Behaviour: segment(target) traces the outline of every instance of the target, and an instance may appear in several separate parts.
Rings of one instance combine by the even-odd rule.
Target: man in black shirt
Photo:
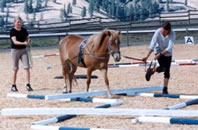
[[[31,38],[30,40],[29,35],[26,29],[22,27],[22,19],[20,17],[16,17],[14,21],[14,28],[12,28],[10,32],[11,46],[11,51],[12,65],[13,73],[12,86],[11,91],[13,92],[17,92],[18,90],[16,86],[17,73],[19,68],[19,60],[21,60],[23,64],[24,69],[26,73],[26,81],[27,79],[26,89],[29,91],[33,91],[30,84],[30,66],[26,46],[31,43]]]

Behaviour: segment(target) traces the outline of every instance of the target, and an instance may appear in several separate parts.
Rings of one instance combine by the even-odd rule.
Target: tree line
[[[87,17],[94,17],[94,13],[99,13],[107,16],[108,18],[115,19],[123,21],[138,21],[143,20],[149,17],[155,16],[156,14],[161,12],[160,5],[160,3],[167,3],[166,8],[168,11],[169,7],[169,4],[175,1],[173,0],[84,0],[89,3],[88,4],[88,8],[84,6],[81,8],[81,12],[80,14],[82,18]],[[27,21],[28,19],[28,14],[33,14],[33,19],[29,20],[30,22],[34,22],[36,17],[36,13],[41,11],[41,9],[48,7],[49,0],[1,0],[0,3],[0,11],[2,12],[6,12],[6,16],[0,16],[0,25],[2,25],[6,23],[9,16],[9,9],[6,5],[11,2],[16,3],[24,3],[24,12],[27,16]],[[72,3],[65,5],[60,9],[60,20],[65,21],[69,18],[73,11],[72,11],[74,6],[76,6],[77,2],[81,0],[72,0]],[[188,0],[184,0],[185,4],[187,5]],[[51,0],[52,2],[57,3],[57,1],[55,0]],[[34,2],[34,6],[33,8],[33,4]]]

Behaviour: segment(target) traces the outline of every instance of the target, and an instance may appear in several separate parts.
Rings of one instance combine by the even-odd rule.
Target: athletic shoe
[[[164,87],[162,93],[164,94],[168,94],[168,90],[167,87]]]
[[[151,76],[154,72],[152,68],[148,68],[145,76],[146,80],[149,81],[151,77]]]
[[[152,60],[151,62],[148,69],[147,69],[145,77],[147,81],[149,81],[151,77],[152,74],[154,74],[154,70],[156,66],[156,62],[152,63],[154,62]],[[152,66],[153,63],[153,68]]]
[[[27,84],[26,87],[27,91],[33,91],[33,89],[32,89],[30,84]]]
[[[11,91],[12,92],[18,92],[18,90],[15,84],[13,86],[12,84]]]

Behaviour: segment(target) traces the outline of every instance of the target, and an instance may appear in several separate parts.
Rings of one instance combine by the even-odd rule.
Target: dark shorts
[[[23,64],[24,69],[30,68],[29,60],[28,55],[27,49],[11,49],[11,58],[12,68],[13,70],[17,70],[19,67],[19,60],[21,60]]]
[[[164,72],[164,78],[168,78],[169,80],[170,76],[170,68],[172,60],[172,56],[163,56],[165,55],[159,57],[161,58],[158,59],[159,65],[159,67],[157,67],[156,71],[160,73],[160,72]]]

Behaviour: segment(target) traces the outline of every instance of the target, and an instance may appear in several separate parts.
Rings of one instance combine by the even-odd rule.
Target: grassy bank
[[[134,45],[149,44],[153,35],[153,33],[134,33],[132,34],[127,34],[129,35],[123,34],[121,36],[121,44],[128,45]],[[59,40],[58,37],[51,37],[49,38],[33,38],[32,41],[32,47],[43,47],[58,46],[60,38]],[[184,41],[184,36],[193,36],[195,41],[195,44],[198,39],[198,33],[196,31],[193,31],[189,32],[176,32],[176,40],[180,41]],[[3,49],[10,48],[10,40],[0,40],[0,49]],[[88,38],[88,36],[85,36],[85,38]]]

